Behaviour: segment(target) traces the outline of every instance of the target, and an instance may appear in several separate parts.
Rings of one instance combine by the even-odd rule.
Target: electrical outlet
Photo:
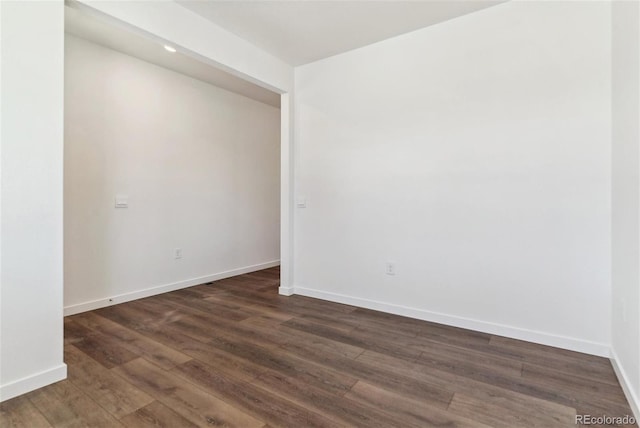
[[[177,259],[181,259],[183,256],[182,249],[180,248],[175,248],[174,253],[174,258]]]
[[[388,275],[392,275],[390,276],[396,275],[396,266],[395,262],[387,262],[386,265],[385,273]]]

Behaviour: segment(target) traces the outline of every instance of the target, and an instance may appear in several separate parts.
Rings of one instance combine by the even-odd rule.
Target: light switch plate
[[[128,197],[125,195],[116,195],[115,200],[115,208],[128,208]]]

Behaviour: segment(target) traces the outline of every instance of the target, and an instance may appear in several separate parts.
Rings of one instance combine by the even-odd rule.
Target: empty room
[[[640,415],[640,0],[587,1],[312,1],[190,1],[0,0],[0,427],[514,427],[637,426]]]

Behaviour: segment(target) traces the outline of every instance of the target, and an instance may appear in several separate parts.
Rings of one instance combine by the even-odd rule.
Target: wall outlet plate
[[[385,273],[392,276],[396,275],[396,263],[394,262],[387,262],[385,268]]]

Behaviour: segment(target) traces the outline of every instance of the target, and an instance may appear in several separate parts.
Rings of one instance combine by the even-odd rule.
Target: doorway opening
[[[273,279],[273,291],[289,295],[290,219],[289,210],[289,98],[214,66],[166,41],[159,41],[69,6],[65,7],[65,185],[64,189],[65,281],[65,316],[256,271]]]

